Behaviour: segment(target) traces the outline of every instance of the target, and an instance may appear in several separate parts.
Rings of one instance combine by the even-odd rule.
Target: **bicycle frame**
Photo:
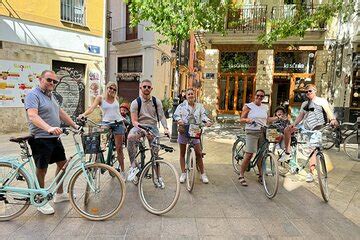
[[[250,169],[255,167],[256,166],[257,166],[258,161],[263,159],[264,155],[265,157],[268,151],[269,144],[268,139],[267,141],[265,137],[264,141],[258,149],[255,156],[250,162],[248,166],[247,171],[250,171]]]
[[[8,161],[4,160],[0,162],[9,163],[13,166],[15,165],[17,167],[12,172],[5,182],[0,187],[0,193],[3,191],[10,191],[18,194],[22,197],[29,198],[32,205],[39,207],[44,205],[50,200],[51,200],[58,189],[72,170],[81,168],[89,184],[90,188],[94,191],[94,189],[91,177],[86,173],[85,168],[86,163],[83,150],[73,134],[73,138],[75,143],[76,153],[69,158],[66,162],[64,166],[55,177],[55,178],[47,188],[41,188],[38,180],[36,176],[36,167],[32,157],[29,153],[26,160],[23,164],[18,161]],[[15,178],[17,174],[20,169],[24,171],[28,178],[30,182],[30,188],[8,187],[4,185]],[[30,173],[25,168],[25,166],[28,162],[30,167]],[[40,202],[35,202],[39,199],[36,198],[37,195],[41,195]]]

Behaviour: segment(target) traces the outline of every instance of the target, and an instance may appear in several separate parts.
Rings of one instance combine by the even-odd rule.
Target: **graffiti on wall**
[[[73,119],[80,114],[84,112],[85,106],[85,88],[84,81],[86,65],[84,64],[73,63],[58,61],[53,61],[52,67],[55,72],[59,81],[54,90],[54,95],[61,107],[66,113],[70,115]]]

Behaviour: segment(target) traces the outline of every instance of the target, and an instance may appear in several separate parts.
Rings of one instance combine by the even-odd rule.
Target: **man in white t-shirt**
[[[301,106],[300,113],[293,124],[284,129],[285,145],[285,154],[283,154],[279,160],[282,162],[291,159],[291,145],[290,147],[291,139],[291,134],[297,130],[296,126],[302,121],[302,127],[306,130],[317,130],[328,122],[332,125],[338,125],[337,121],[334,116],[333,112],[327,100],[323,98],[315,96],[317,90],[315,84],[307,84],[305,88],[308,101],[303,102]],[[313,177],[312,172],[315,166],[316,156],[313,156],[310,161],[310,171],[307,176],[306,179],[307,182],[313,182]]]

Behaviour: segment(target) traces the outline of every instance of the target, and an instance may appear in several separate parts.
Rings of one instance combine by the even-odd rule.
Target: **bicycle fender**
[[[21,168],[21,169],[26,177],[28,177],[30,186],[30,188],[35,188],[35,185],[33,181],[33,178],[29,173],[26,168],[23,167],[21,163],[17,160],[17,157],[7,156],[9,157],[1,157],[0,159],[0,163],[7,163],[16,168],[17,169]]]

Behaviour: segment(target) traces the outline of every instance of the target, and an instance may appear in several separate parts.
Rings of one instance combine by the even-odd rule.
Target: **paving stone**
[[[260,219],[261,224],[262,224],[269,234],[271,236],[291,237],[301,237],[301,233],[299,231],[291,221],[286,219],[285,219],[274,218],[270,220]]]
[[[180,197],[175,207],[169,212],[159,217],[146,211],[140,202],[137,186],[127,182],[127,195],[123,207],[117,215],[107,221],[97,222],[89,221],[81,217],[74,211],[69,203],[55,204],[56,213],[52,216],[41,215],[32,205],[21,217],[8,222],[0,222],[0,239],[7,239],[10,235],[12,239],[148,239],[260,239],[359,239],[360,233],[360,163],[344,159],[344,152],[331,151],[328,155],[335,167],[329,174],[331,192],[329,204],[323,202],[317,183],[308,184],[304,182],[304,176],[298,175],[281,178],[279,191],[275,199],[269,199],[265,196],[263,187],[257,182],[257,177],[253,171],[247,172],[246,176],[249,186],[245,188],[240,185],[231,165],[231,149],[236,133],[232,130],[221,134],[222,128],[213,136],[217,141],[210,141],[205,138],[205,145],[207,154],[205,158],[205,167],[210,180],[209,184],[203,185],[197,177],[193,193],[187,193],[185,185],[181,184]],[[174,165],[179,173],[178,152],[164,156]],[[17,145],[9,145],[5,153],[18,153]],[[55,168],[51,166],[46,179],[48,184],[53,178]],[[69,156],[72,150],[70,140],[63,140]],[[0,143],[4,142],[6,136],[0,136]],[[284,183],[291,183],[290,187]],[[177,144],[171,144],[177,148]],[[0,153],[5,150],[1,148]]]
[[[51,233],[51,237],[60,236],[64,236],[66,237],[71,236],[85,236],[89,234],[94,225],[94,222],[81,218],[63,218],[61,222],[57,225],[56,229]]]
[[[197,234],[197,229],[196,225],[195,218],[171,218],[163,217],[162,220],[162,238],[165,238],[171,236],[179,236],[191,238],[197,238],[198,232]]]
[[[225,236],[232,235],[231,232],[230,225],[226,219],[224,218],[196,218],[196,225],[200,236],[217,236],[221,237]]]

